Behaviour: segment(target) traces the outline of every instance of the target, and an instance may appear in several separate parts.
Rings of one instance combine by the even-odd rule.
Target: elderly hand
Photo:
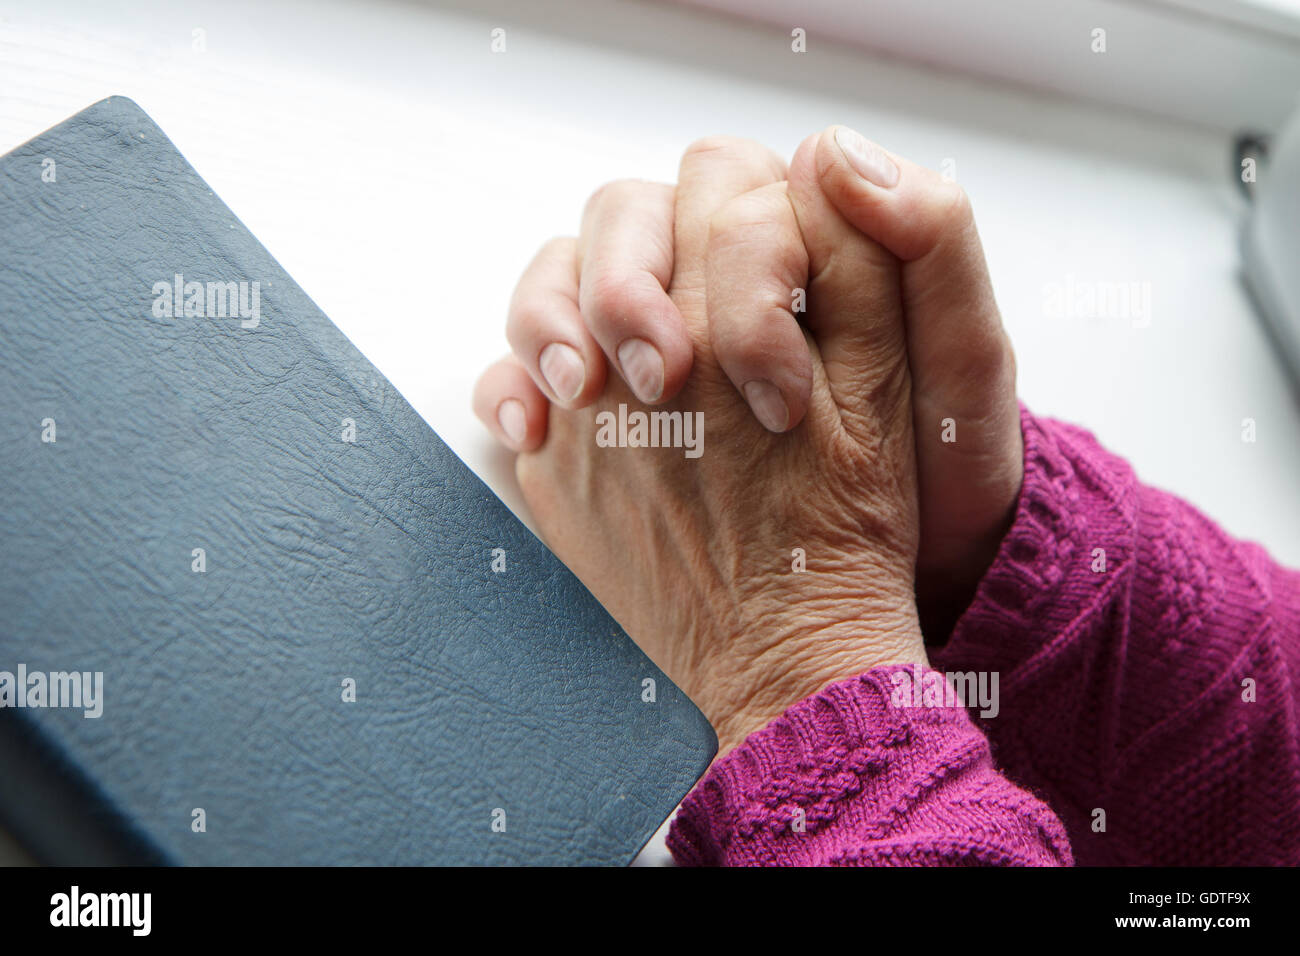
[[[839,149],[830,131],[801,145],[789,170],[771,153],[747,141],[709,138],[690,147],[682,160],[678,188],[626,181],[603,188],[586,207],[581,238],[547,244],[518,285],[508,329],[517,354],[485,371],[475,392],[475,410],[501,440],[519,452],[516,474],[544,539],[648,653],[697,703],[716,728],[723,753],[799,700],[829,683],[883,664],[925,663],[913,592],[918,526],[910,380],[898,258],[847,222],[823,188],[827,151]],[[622,407],[628,420],[651,410],[703,421],[702,456],[685,447],[607,447]],[[798,429],[783,435],[759,425],[749,407],[776,418],[784,398],[806,388]],[[749,370],[797,351],[800,360],[749,378]],[[623,376],[605,379],[601,348],[613,356]],[[671,241],[655,226],[671,215]],[[790,309],[806,303],[802,326]]]
[[[814,169],[826,196],[844,219],[899,258],[917,449],[920,521],[917,592],[927,638],[944,640],[997,552],[1012,517],[1024,470],[1013,352],[1002,327],[970,206],[962,189],[937,174],[883,150],[844,127],[834,127],[821,135],[813,154]],[[645,402],[672,399],[687,379],[693,357],[684,314],[662,293],[673,269],[673,199],[670,187],[621,183],[605,188],[589,206],[583,232],[582,280],[573,299],[544,310],[531,306],[545,299],[525,280],[510,327],[514,352],[549,399],[571,408],[583,408],[601,394],[608,361]],[[726,311],[709,327],[714,358],[766,427],[776,432],[793,428],[804,418],[811,392],[811,362],[806,344],[790,323]],[[742,261],[730,283],[763,282],[763,260]],[[528,444],[539,442],[545,422],[514,418]]]

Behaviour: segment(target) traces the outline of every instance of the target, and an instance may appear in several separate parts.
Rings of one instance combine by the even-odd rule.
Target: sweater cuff
[[[1069,865],[1070,853],[1065,830],[1047,807],[1000,776],[993,767],[987,739],[977,730],[940,672],[900,666],[876,668],[862,676],[833,684],[797,704],[716,763],[684,802],[669,834],[668,845],[678,863],[686,865]]]

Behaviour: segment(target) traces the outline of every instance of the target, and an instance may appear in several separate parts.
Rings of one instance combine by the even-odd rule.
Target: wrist
[[[763,626],[721,644],[726,650],[706,663],[702,691],[693,697],[714,726],[722,756],[798,702],[812,696],[829,685],[885,665],[928,665],[914,600],[909,593],[882,603],[879,594],[845,603],[819,603],[766,619]]]

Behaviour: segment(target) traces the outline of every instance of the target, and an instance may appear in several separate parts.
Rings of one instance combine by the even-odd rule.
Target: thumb
[[[917,425],[922,427],[926,401],[933,398],[948,417],[982,420],[991,414],[987,405],[992,395],[1005,395],[1008,375],[1014,396],[1014,369],[970,203],[965,191],[953,181],[883,149],[847,127],[833,125],[818,136],[815,151],[816,173],[827,198],[849,223],[885,247],[901,261],[901,291],[916,398],[919,404]]]
[[[894,424],[900,412],[910,421],[908,398],[911,390],[899,280],[899,262],[892,252],[849,222],[829,199],[820,182],[817,163],[823,135],[807,138],[795,153],[788,174],[788,194],[807,255],[807,314],[804,321],[817,347],[829,389],[846,427],[858,441],[872,441]]]
[[[891,251],[901,263],[901,292],[911,376],[921,510],[921,570],[940,568],[945,578],[953,578],[955,567],[977,567],[976,582],[993,558],[978,549],[996,548],[1020,487],[1023,459],[1014,354],[1002,325],[969,199],[956,183],[885,150],[846,127],[831,127],[818,136],[814,162],[823,193],[847,221]]]

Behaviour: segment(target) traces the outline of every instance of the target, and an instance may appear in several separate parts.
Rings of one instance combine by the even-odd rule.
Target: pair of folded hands
[[[547,242],[518,283],[506,326],[513,354],[485,370],[474,392],[474,411],[516,456],[519,484],[544,539],[663,670],[685,690],[714,724],[723,754],[796,702],[830,683],[884,664],[925,664],[925,641],[942,642],[993,559],[1014,511],[1024,469],[1013,356],[999,316],[969,202],[960,186],[883,149],[843,126],[805,139],[789,164],[756,142],[720,137],[695,142],[682,157],[677,186],[624,180],[598,189],[585,207],[580,236]],[[608,441],[610,416],[632,409],[670,435],[674,420],[698,422],[708,436],[699,457],[643,442]]]

